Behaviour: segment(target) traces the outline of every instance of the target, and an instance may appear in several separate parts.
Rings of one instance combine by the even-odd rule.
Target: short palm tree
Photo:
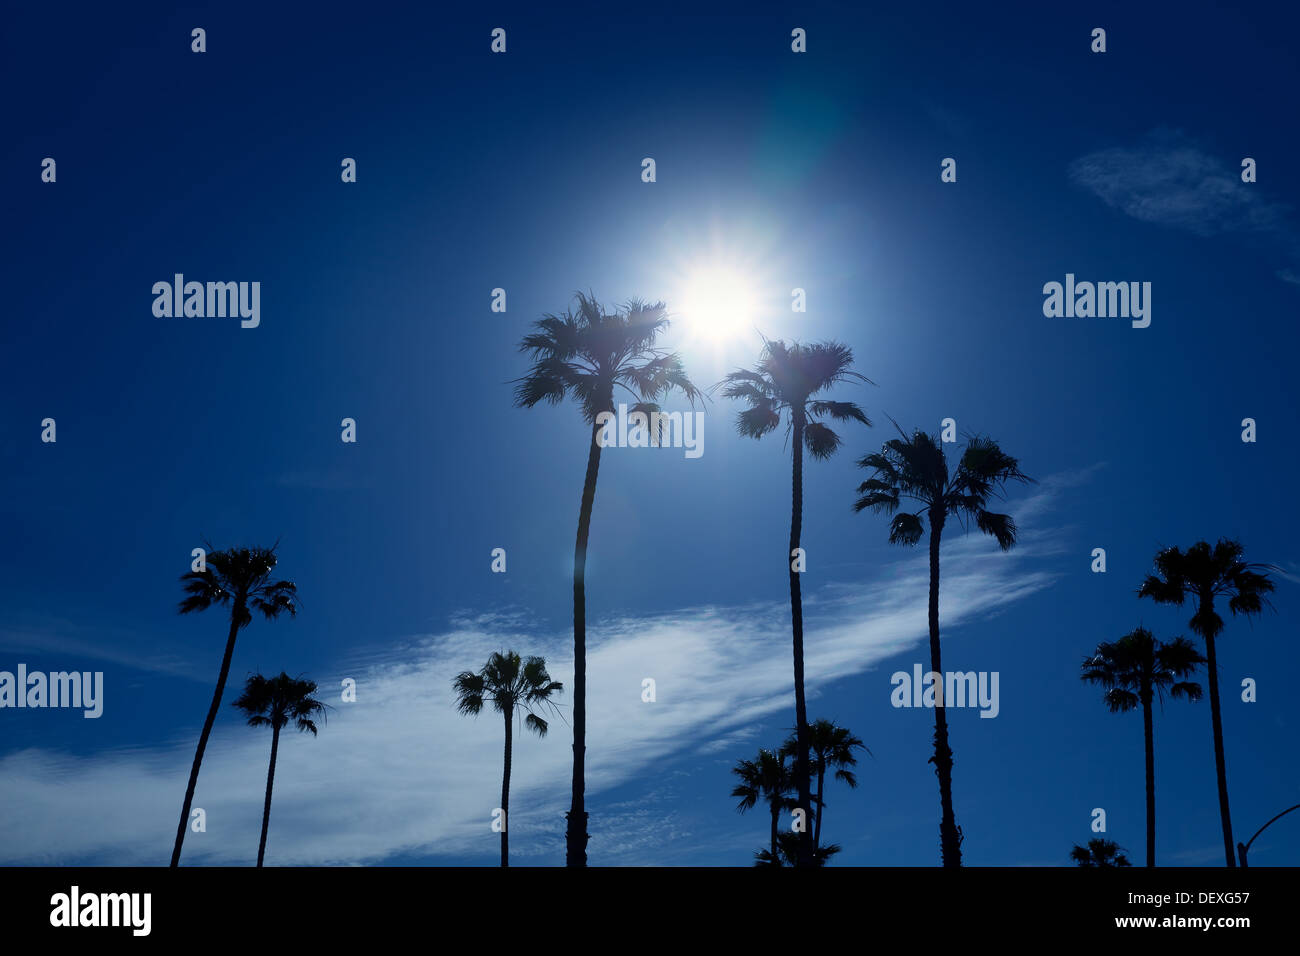
[[[246,715],[248,725],[253,727],[268,726],[272,729],[272,740],[266,787],[262,825],[256,867],[263,867],[268,830],[280,730],[292,722],[300,732],[309,732],[314,736],[318,734],[317,719],[325,722],[326,706],[314,697],[318,686],[314,681],[291,678],[284,671],[276,677],[269,679],[258,673],[247,679],[244,691],[233,705]]]
[[[1114,842],[1103,838],[1090,839],[1086,847],[1075,845],[1070,854],[1072,860],[1080,867],[1114,868],[1131,866],[1123,848]]]
[[[791,795],[795,788],[790,769],[785,762],[785,757],[782,753],[761,749],[756,760],[740,760],[731,771],[740,779],[730,795],[741,798],[737,808],[742,814],[762,801],[767,803],[770,815],[770,846],[766,860],[760,857],[759,862],[780,866],[778,839],[779,818],[782,811],[794,808],[796,804]]]
[[[804,669],[804,647],[800,571],[796,570],[795,553],[801,546],[804,450],[815,460],[829,459],[842,443],[840,436],[822,420],[855,421],[870,427],[871,421],[856,403],[817,398],[835,386],[850,381],[871,383],[868,378],[852,370],[853,352],[848,346],[835,342],[805,344],[766,339],[757,367],[730,372],[719,385],[725,397],[742,400],[749,406],[736,417],[740,435],[759,439],[778,428],[784,419],[792,452],[792,504],[789,543],[783,562],[788,566],[792,621],[797,753],[794,773],[800,808],[811,811],[811,793]],[[812,866],[812,838],[806,829],[800,835],[799,865]]]
[[[563,691],[562,683],[551,680],[542,657],[532,655],[524,661],[519,654],[511,650],[504,653],[494,652],[480,672],[461,672],[453,681],[457,696],[457,708],[462,714],[477,715],[486,703],[491,703],[494,709],[503,715],[505,727],[504,762],[501,803],[503,817],[500,835],[501,867],[508,867],[508,826],[510,781],[511,777],[513,719],[517,713],[524,714],[524,725],[540,737],[548,732],[548,722],[533,710],[544,705],[555,707],[551,697]]]
[[[520,350],[530,355],[533,363],[527,375],[515,382],[515,406],[531,408],[542,402],[558,405],[567,395],[577,400],[591,435],[574,552],[574,725],[571,809],[566,816],[566,864],[585,867],[588,836],[585,803],[586,662],[585,563],[601,453],[599,415],[613,412],[616,392],[621,388],[637,401],[632,410],[651,413],[659,410],[658,401],[676,389],[692,403],[702,395],[685,374],[679,354],[654,347],[659,336],[669,325],[664,303],[635,300],[609,313],[592,296],[577,293],[575,310],[544,316],[521,342]]]
[[[1118,640],[1099,644],[1094,654],[1083,662],[1081,679],[1101,686],[1105,691],[1103,699],[1111,712],[1126,712],[1141,706],[1144,724],[1146,796],[1146,866],[1155,867],[1155,795],[1152,702],[1158,696],[1163,704],[1165,691],[1174,699],[1200,700],[1202,693],[1199,683],[1185,680],[1206,660],[1192,643],[1179,636],[1165,643],[1155,639],[1149,630],[1139,627]]]
[[[901,437],[887,441],[879,453],[868,454],[857,463],[874,474],[859,485],[854,511],[867,509],[891,515],[889,542],[915,546],[929,526],[929,592],[928,613],[931,671],[942,676],[939,624],[940,542],[947,520],[952,516],[964,525],[972,522],[980,531],[995,538],[1002,551],[1010,550],[1017,541],[1017,528],[1011,516],[987,510],[992,498],[1001,497],[1007,483],[1033,481],[1021,472],[1018,462],[989,437],[970,437],[955,469],[950,469],[942,443],[930,434],[917,430],[909,437],[895,424]],[[960,866],[962,833],[955,821],[952,799],[952,751],[950,746],[941,681],[935,707],[934,762],[941,792],[941,853],[944,866]]]
[[[824,778],[828,770],[833,770],[834,779],[844,782],[851,788],[857,788],[857,777],[850,768],[856,766],[857,760],[854,750],[860,748],[870,753],[861,739],[831,720],[819,719],[808,725],[810,772],[816,775],[816,791],[812,798],[817,813],[813,838],[814,852],[822,846],[820,838],[825,807],[824,794]],[[783,745],[781,751],[784,755],[793,757],[797,752],[797,738],[792,734]]]
[[[777,837],[778,855],[776,865],[796,866],[799,845],[798,834],[789,830],[782,830]],[[823,847],[819,846],[814,850],[813,865],[817,867],[825,866],[829,859],[840,852],[843,848],[837,844],[829,844]],[[762,849],[755,853],[755,866],[773,866],[770,850]]]
[[[216,604],[230,607],[229,632],[214,694],[199,740],[188,781],[170,865],[178,867],[203,756],[222,700],[238,632],[252,621],[252,611],[259,611],[268,620],[274,620],[284,613],[294,617],[297,609],[296,586],[290,581],[272,579],[277,559],[274,547],[208,551],[204,571],[191,571],[181,577],[187,597],[180,603],[179,612],[183,614],[204,610]]]
[[[1159,603],[1182,606],[1189,597],[1195,603],[1195,611],[1189,622],[1190,629],[1205,641],[1211,717],[1222,830],[1227,867],[1236,867],[1229,806],[1218,682],[1215,640],[1223,630],[1224,622],[1216,610],[1216,600],[1225,598],[1232,615],[1258,615],[1268,603],[1267,595],[1274,590],[1274,584],[1263,571],[1273,569],[1269,565],[1246,563],[1242,543],[1222,538],[1213,547],[1206,541],[1197,542],[1184,552],[1176,547],[1163,549],[1156,555],[1154,573],[1146,577],[1138,592],[1140,597],[1148,597]]]

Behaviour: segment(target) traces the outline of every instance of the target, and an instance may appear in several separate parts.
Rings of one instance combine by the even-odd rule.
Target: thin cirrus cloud
[[[1259,185],[1242,182],[1241,167],[1207,151],[1181,132],[1162,129],[1149,133],[1138,145],[1109,147],[1080,157],[1068,166],[1071,180],[1099,197],[1105,204],[1141,221],[1181,229],[1205,237],[1221,234],[1271,235],[1294,260],[1300,251],[1289,207],[1269,198]],[[1276,274],[1285,281],[1300,284],[1300,270],[1293,267],[1279,269]]]
[[[538,639],[518,613],[454,620],[446,633],[414,640],[348,674],[320,675],[322,688],[337,688],[344,675],[357,678],[356,703],[334,702],[318,738],[292,736],[280,748],[267,857],[275,865],[341,865],[452,855],[493,859],[498,839],[489,826],[499,799],[503,731],[496,713],[464,718],[454,708],[451,677],[504,646],[546,655],[552,675],[572,686],[568,633]],[[588,634],[588,805],[601,813],[600,839],[589,846],[592,864],[661,863],[664,826],[687,834],[691,823],[674,808],[664,774],[675,759],[713,759],[720,746],[742,742],[758,721],[787,718],[790,701],[788,605],[775,600],[741,607],[697,607],[653,616],[599,621]],[[0,859],[8,863],[162,864],[168,856],[194,744],[187,735],[168,744],[78,757],[42,749],[17,750],[0,760]],[[815,697],[831,682],[874,668],[885,659],[918,646],[926,633],[926,563],[919,553],[902,559],[886,578],[824,586],[808,596],[806,647],[810,696]],[[997,611],[1049,586],[1056,577],[1044,560],[1059,552],[1062,529],[1045,526],[1062,491],[1085,478],[1046,481],[1014,511],[1022,528],[1021,546],[1005,555],[979,534],[954,539],[945,547],[946,573],[941,612],[950,627]],[[255,857],[269,748],[268,735],[220,724],[207,753],[194,804],[206,812],[207,832],[187,834],[184,859],[187,864],[249,865]],[[561,862],[571,759],[567,693],[547,739],[516,733],[511,800],[511,854],[538,863]],[[601,807],[598,794],[651,775],[656,782],[643,799]],[[656,680],[656,703],[642,702],[642,680]]]

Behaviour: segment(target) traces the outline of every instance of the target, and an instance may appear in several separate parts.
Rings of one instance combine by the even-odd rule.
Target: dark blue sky
[[[571,681],[571,552],[588,437],[575,408],[514,410],[508,382],[527,368],[515,346],[531,322],[589,288],[604,302],[661,298],[680,316],[667,338],[701,385],[757,358],[758,335],[846,341],[875,387],[843,387],[877,425],[844,427],[841,454],[807,466],[804,534],[811,713],[847,723],[870,746],[857,791],[833,790],[825,825],[847,864],[936,864],[938,800],[929,758],[932,713],[890,707],[890,674],[924,661],[924,555],[887,545],[885,519],[851,513],[858,458],[889,437],[889,423],[993,434],[1039,482],[1010,499],[1026,537],[1004,558],[984,540],[952,538],[944,550],[944,665],[1001,674],[998,718],[952,712],[956,810],[970,864],[1063,864],[1101,806],[1113,837],[1140,859],[1144,840],[1141,717],[1111,715],[1076,675],[1083,655],[1143,622],[1162,638],[1186,632],[1187,612],[1137,602],[1134,592],[1158,547],[1227,535],[1279,568],[1276,614],[1230,623],[1219,647],[1234,826],[1243,840],[1300,791],[1289,721],[1300,657],[1289,629],[1296,601],[1294,386],[1283,371],[1299,340],[1295,14],[1190,3],[1171,16],[1109,3],[904,12],[831,4],[477,10],[373,5],[298,13],[228,4],[13,12],[0,44],[9,80],[2,173],[10,299],[1,331],[0,668],[103,670],[106,713],[0,710],[0,861],[163,863],[226,634],[219,612],[178,619],[179,583],[193,547],[274,543],[304,602],[297,620],[248,627],[237,646],[231,681],[281,668],[318,679],[337,707],[320,736],[283,746],[267,861],[494,863],[501,728],[454,715],[449,678],[503,645],[547,655],[558,680]],[[782,739],[791,723],[785,548],[790,465],[778,435],[758,443],[734,435],[734,406],[719,398],[707,407],[704,456],[616,448],[601,465],[588,574],[592,686],[588,767],[592,863],[746,863],[767,834],[764,819],[734,813],[729,766]],[[1156,719],[1159,862],[1190,865],[1221,860],[1208,705],[1175,703]],[[223,707],[195,801],[209,810],[209,833],[186,840],[187,862],[251,862],[268,744]],[[519,862],[561,862],[569,729],[558,723],[549,738],[518,740],[512,848]],[[197,281],[260,281],[262,322],[153,316],[151,286],[180,272]],[[1044,317],[1042,286],[1065,278],[1152,283],[1152,321]],[[745,321],[720,332],[681,302],[721,273],[743,280]],[[1283,821],[1252,849],[1258,864],[1293,861],[1300,831]],[[359,680],[358,703],[337,701],[343,677]],[[507,548],[507,574],[489,572],[492,548]],[[507,29],[507,53],[489,52],[491,28]],[[1241,158],[1257,159],[1258,183],[1240,182]],[[1258,703],[1238,699],[1244,677],[1259,681]],[[1107,53],[1089,52],[1092,28],[1107,29]],[[942,158],[957,159],[957,183],[939,182]],[[191,28],[207,29],[207,53],[190,52]],[[808,53],[790,52],[792,28],[807,29]],[[1107,574],[1089,572],[1094,547],[1107,549]],[[339,441],[344,416],[358,422],[357,444]],[[342,158],[357,159],[358,182],[340,182]],[[57,419],[57,444],[39,441],[43,418]],[[659,701],[639,701],[645,676],[657,678]],[[40,182],[42,158],[57,160],[57,183]],[[789,310],[793,287],[807,290],[807,313]],[[507,289],[507,313],[489,310],[495,287]],[[1244,417],[1257,420],[1258,442],[1240,441]],[[642,158],[656,159],[657,182],[641,182]]]

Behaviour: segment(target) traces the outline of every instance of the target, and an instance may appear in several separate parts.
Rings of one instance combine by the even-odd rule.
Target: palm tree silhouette
[[[534,712],[533,708],[547,703],[554,708],[551,696],[562,691],[562,684],[551,680],[542,657],[530,655],[525,662],[513,649],[504,653],[494,652],[484,667],[478,673],[466,671],[456,676],[453,681],[457,696],[457,709],[464,715],[479,715],[485,702],[491,702],[495,710],[503,715],[505,727],[504,762],[502,789],[501,867],[508,867],[508,827],[510,779],[511,775],[513,717],[517,711],[526,713],[524,725],[541,737],[548,732],[548,722]]]
[[[1257,615],[1268,602],[1266,595],[1274,590],[1274,584],[1260,569],[1272,569],[1269,565],[1246,563],[1244,559],[1244,548],[1240,542],[1221,538],[1213,547],[1206,541],[1197,542],[1184,552],[1176,547],[1165,548],[1156,555],[1154,573],[1146,577],[1138,592],[1140,597],[1150,597],[1158,603],[1182,606],[1187,597],[1195,600],[1196,610],[1189,622],[1190,629],[1205,641],[1211,715],[1221,821],[1227,866],[1236,867],[1230,817],[1219,695],[1215,641],[1225,625],[1215,608],[1216,598],[1226,597],[1232,615]]]
[[[275,547],[213,551],[209,547],[204,571],[191,571],[181,577],[187,597],[179,604],[179,614],[205,610],[214,604],[231,605],[229,633],[214,694],[199,740],[188,781],[170,865],[178,866],[204,752],[221,703],[239,630],[252,622],[251,610],[260,611],[267,620],[274,620],[284,613],[294,616],[297,610],[296,585],[286,580],[273,581],[271,575],[277,564]]]
[[[1152,701],[1157,695],[1163,704],[1165,690],[1174,699],[1199,700],[1203,693],[1198,683],[1185,680],[1206,660],[1191,642],[1180,636],[1165,643],[1155,639],[1149,630],[1139,627],[1117,641],[1099,644],[1094,654],[1083,661],[1081,680],[1098,684],[1105,689],[1103,699],[1112,713],[1125,712],[1141,706],[1144,720],[1146,794],[1146,867],[1155,867],[1155,799]]]
[[[816,809],[813,839],[814,852],[822,846],[820,838],[825,806],[824,795],[824,778],[828,769],[834,769],[834,778],[845,783],[851,788],[857,788],[857,777],[850,768],[856,766],[857,760],[853,750],[860,747],[870,753],[861,739],[852,734],[848,729],[825,719],[818,719],[808,726],[810,770],[817,777],[817,789],[812,799]],[[781,753],[786,756],[794,756],[797,752],[797,739],[793,733],[782,746]]]
[[[788,830],[782,830],[777,837],[778,852],[776,866],[796,866],[799,843],[798,833]],[[842,848],[839,844],[829,844],[824,847],[818,847],[814,850],[813,865],[817,867],[825,866],[829,858],[841,852]],[[771,852],[765,848],[755,852],[755,866],[773,866]]]
[[[851,380],[871,383],[869,379],[851,370],[853,355],[850,347],[834,342],[804,344],[767,339],[756,368],[730,372],[719,385],[725,397],[744,400],[749,407],[737,415],[737,428],[741,435],[758,439],[775,430],[785,416],[792,449],[792,502],[789,550],[784,560],[789,566],[789,582],[792,616],[797,753],[794,773],[800,808],[811,811],[808,729],[804,682],[804,657],[801,588],[795,557],[801,539],[803,483],[803,453],[805,446],[813,459],[827,460],[842,444],[839,435],[820,419],[824,417],[839,421],[856,421],[870,427],[870,420],[856,403],[813,398],[836,385]],[[800,836],[799,865],[813,865],[812,838],[805,827]]]
[[[325,721],[326,706],[314,697],[318,685],[314,681],[291,678],[283,671],[276,677],[269,679],[257,673],[248,678],[243,693],[232,704],[246,714],[248,726],[270,726],[273,733],[257,862],[257,867],[263,867],[280,730],[292,721],[300,732],[309,732],[315,737],[318,731],[315,718]]]
[[[515,406],[529,409],[541,403],[559,404],[567,395],[575,398],[592,433],[582,494],[574,555],[574,735],[571,809],[566,816],[566,864],[585,867],[588,836],[585,803],[586,660],[585,569],[589,532],[601,454],[599,414],[614,411],[615,390],[621,388],[638,400],[631,410],[649,413],[660,410],[657,401],[676,388],[693,404],[700,393],[685,374],[679,354],[653,347],[658,336],[670,326],[663,302],[647,303],[635,299],[609,314],[591,295],[576,294],[576,311],[545,315],[522,341],[519,349],[534,361],[527,375],[515,381]]]
[[[1017,529],[1011,516],[987,511],[990,499],[1001,496],[1008,481],[1031,482],[1020,470],[1018,460],[1006,454],[993,439],[978,436],[970,437],[956,468],[951,473],[941,442],[917,429],[909,438],[895,422],[901,438],[887,441],[880,452],[865,455],[857,465],[873,470],[873,476],[859,485],[854,511],[870,510],[891,515],[889,542],[914,546],[924,534],[926,520],[929,525],[929,594],[928,613],[931,672],[940,675],[935,704],[934,762],[941,792],[941,853],[944,866],[961,866],[962,831],[955,823],[951,789],[953,758],[949,742],[943,690],[938,613],[941,537],[948,517],[955,517],[964,525],[971,521],[982,532],[995,538],[1002,550],[1009,550],[1017,541]],[[904,499],[920,508],[914,512],[900,509]]]
[[[759,752],[756,760],[740,760],[731,771],[740,779],[730,795],[741,798],[737,808],[741,814],[754,807],[761,799],[768,804],[770,815],[770,848],[765,859],[759,854],[759,863],[779,866],[778,831],[780,814],[783,810],[792,809],[797,805],[790,795],[795,788],[790,768],[785,764],[785,754],[764,749]]]
[[[1131,866],[1123,848],[1112,841],[1101,838],[1090,839],[1086,848],[1075,845],[1070,854],[1072,860],[1080,867],[1114,868]]]

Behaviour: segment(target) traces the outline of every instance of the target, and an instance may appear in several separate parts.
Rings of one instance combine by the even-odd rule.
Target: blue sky
[[[1289,634],[1300,571],[1294,516],[1293,388],[1278,360],[1295,349],[1300,253],[1295,163],[1293,14],[1189,4],[1174,22],[1115,3],[908,14],[818,3],[787,7],[666,5],[624,14],[596,4],[560,12],[505,6],[484,13],[385,6],[293,16],[247,4],[16,13],[0,45],[29,93],[7,104],[3,202],[13,280],[1,336],[0,669],[104,671],[105,713],[0,710],[0,862],[163,864],[226,635],[220,614],[175,615],[192,547],[280,543],[281,567],[301,588],[302,614],[241,633],[228,690],[256,670],[307,674],[334,696],[327,728],[281,747],[267,862],[494,864],[502,728],[454,713],[450,678],[503,646],[546,655],[556,679],[571,681],[571,553],[588,438],[575,407],[514,410],[509,382],[527,367],[515,346],[531,322],[589,288],[604,302],[661,298],[679,315],[667,339],[700,385],[756,360],[759,336],[846,341],[874,386],[844,386],[877,425],[844,427],[841,454],[806,467],[804,534],[810,714],[845,723],[867,742],[858,791],[831,790],[825,828],[847,865],[932,865],[939,861],[931,711],[891,707],[889,675],[926,660],[924,553],[887,545],[885,519],[851,513],[858,458],[889,437],[888,423],[993,434],[1039,482],[1010,497],[1024,540],[1006,556],[977,536],[945,542],[942,617],[945,668],[1000,673],[999,717],[951,711],[955,804],[968,864],[1065,865],[1097,806],[1136,860],[1144,847],[1141,718],[1111,715],[1076,673],[1085,653],[1143,623],[1163,637],[1186,633],[1187,614],[1134,597],[1157,547],[1228,535],[1280,569],[1274,614],[1229,624],[1219,647],[1229,785],[1240,840],[1300,793],[1288,724],[1300,654]],[[602,462],[588,569],[590,861],[594,864],[747,864],[767,833],[763,817],[735,813],[729,767],[782,740],[793,721],[785,552],[790,466],[779,435],[757,442],[734,435],[734,407],[720,397],[706,407],[704,454],[611,448]],[[1208,704],[1173,703],[1156,719],[1158,862],[1183,866],[1221,862]],[[208,812],[208,833],[186,839],[187,864],[253,861],[269,742],[223,706],[194,801]],[[560,864],[570,756],[567,726],[516,740],[511,853],[517,863]],[[261,281],[261,323],[153,316],[151,286],[180,272],[192,279]],[[1044,316],[1042,286],[1065,278],[1152,282],[1152,323]],[[745,320],[721,331],[688,305],[719,268],[744,279]],[[1300,830],[1283,820],[1251,849],[1254,864],[1294,861]],[[355,705],[336,699],[343,677],[359,681]],[[791,28],[807,29],[808,53],[790,52]],[[339,182],[342,157],[357,159],[357,183]],[[1258,702],[1238,700],[1243,677],[1259,681]],[[494,547],[507,548],[507,574],[489,572]],[[1095,26],[1107,29],[1107,53],[1088,52]],[[194,26],[207,29],[207,53],[189,52]],[[942,158],[957,159],[957,183],[940,183]],[[339,441],[343,417],[357,420],[357,444]],[[488,51],[496,26],[507,29],[507,54]],[[1245,156],[1257,159],[1258,183],[1239,181]],[[1090,573],[1094,547],[1107,549],[1107,574]],[[57,444],[39,441],[43,418],[57,420]],[[658,701],[641,703],[642,678],[656,678]],[[39,181],[45,156],[57,159],[57,182]],[[657,182],[641,182],[642,158],[656,158]],[[790,311],[793,287],[807,290],[807,312]],[[1240,441],[1244,417],[1257,420],[1258,442]],[[507,289],[507,312],[489,310],[495,287]]]

